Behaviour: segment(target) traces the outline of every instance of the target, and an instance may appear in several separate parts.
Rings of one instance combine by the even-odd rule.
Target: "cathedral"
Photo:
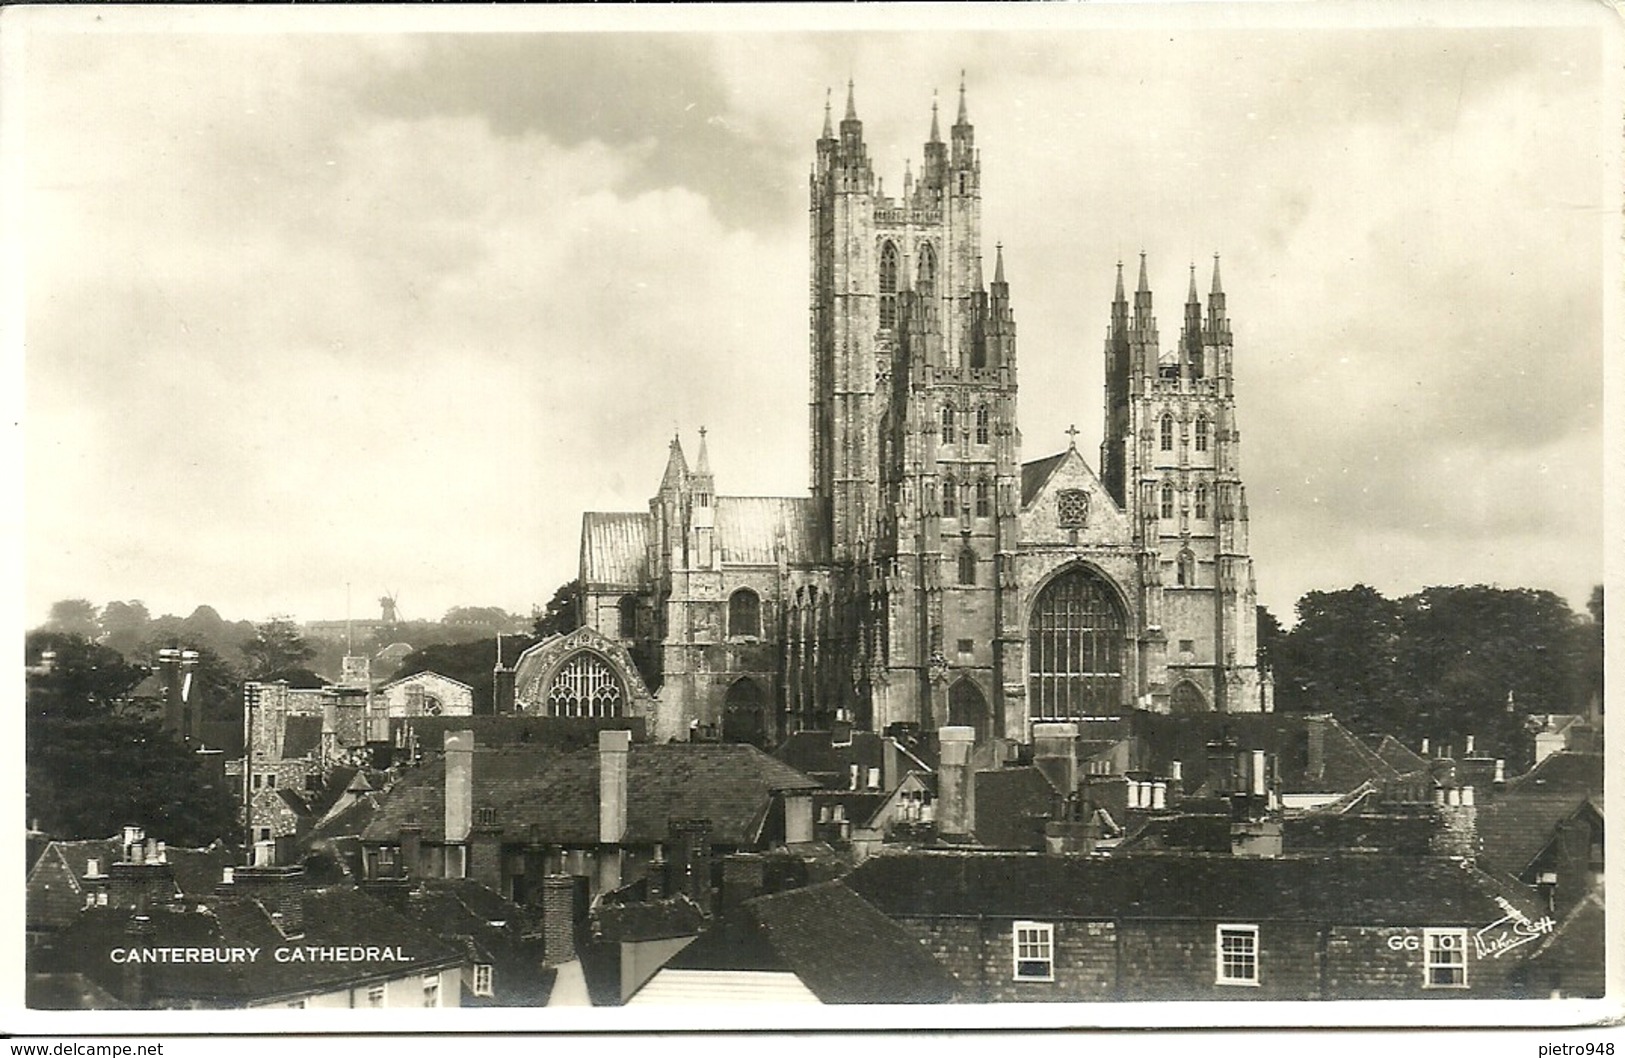
[[[810,176],[809,496],[744,497],[719,494],[702,428],[692,462],[677,439],[647,511],[584,514],[580,551],[581,628],[530,649],[511,673],[517,710],[552,715],[643,715],[656,740],[708,737],[770,745],[800,729],[971,726],[979,741],[1029,742],[1032,722],[1119,715],[1133,709],[1178,713],[1270,710],[1271,682],[1257,662],[1255,593],[1233,382],[1232,336],[1216,256],[1205,308],[1199,299],[1194,265],[1177,342],[1162,344],[1142,254],[1131,301],[1119,261],[1105,342],[1104,433],[1096,472],[1075,446],[1023,463],[1019,425],[1016,306],[998,245],[987,268],[981,236],[981,168],[963,85],[946,142],[934,106],[922,164],[893,199],[876,179],[849,84],[843,119],[835,125],[828,102]]]

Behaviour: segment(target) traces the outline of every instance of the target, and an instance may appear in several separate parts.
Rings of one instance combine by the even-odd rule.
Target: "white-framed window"
[[[386,987],[382,984],[376,984],[369,987],[366,998],[366,1004],[368,1008],[385,1008]]]
[[[1424,988],[1467,988],[1467,967],[1466,963],[1467,935],[1465,929],[1425,929],[1424,934]]]
[[[423,993],[423,1007],[430,1008],[440,1006],[440,983],[438,974],[430,974],[422,977]]]
[[[474,968],[473,983],[473,991],[475,996],[491,996],[493,992],[492,984],[493,980],[493,966],[489,964],[476,964]]]
[[[1018,981],[1050,982],[1054,980],[1053,935],[1053,924],[1017,920],[1013,927],[1013,978]]]
[[[1259,984],[1258,929],[1256,925],[1221,924],[1216,927],[1216,983],[1222,985],[1244,985],[1255,986]]]

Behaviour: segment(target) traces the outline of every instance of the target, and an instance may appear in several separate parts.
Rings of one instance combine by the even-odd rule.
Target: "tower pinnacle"
[[[1219,255],[1216,251],[1214,255],[1214,261],[1211,291],[1212,294],[1223,294],[1220,277]]]
[[[706,440],[707,430],[706,426],[701,426],[698,431],[699,435],[699,447],[694,472],[696,476],[705,476],[711,473],[709,464],[707,444]]]
[[[973,260],[972,287],[975,291],[980,291],[984,289],[982,262],[981,255],[978,253]]]
[[[1137,293],[1149,293],[1149,288],[1147,275],[1146,254],[1143,250],[1140,253],[1140,263]]]
[[[822,138],[827,139],[833,139],[833,131],[831,107],[831,90],[826,88],[826,100]]]
[[[932,113],[929,142],[934,143],[941,142],[940,137],[938,119],[938,104],[935,90],[933,90]]]
[[[960,125],[968,124],[968,116],[966,98],[965,72],[962,68],[959,90],[959,100],[957,120],[956,123]]]
[[[1004,268],[1002,253],[1002,243],[996,243],[996,258],[995,275],[993,281],[995,285],[1001,285],[1005,283]]]
[[[1126,302],[1126,298],[1123,275],[1123,262],[1119,259],[1116,265],[1116,285],[1114,302]]]
[[[857,116],[855,110],[854,85],[853,80],[849,78],[845,113],[844,120],[850,121],[857,120]]]
[[[1193,261],[1190,266],[1190,275],[1188,297],[1188,304],[1198,304],[1198,296],[1196,282],[1195,266]]]

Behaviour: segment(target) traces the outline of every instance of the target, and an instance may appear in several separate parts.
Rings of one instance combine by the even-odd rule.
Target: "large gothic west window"
[[[618,717],[623,713],[624,693],[619,680],[604,660],[594,654],[583,652],[571,657],[555,674],[546,694],[547,715],[574,717]]]
[[[1100,575],[1081,566],[1055,577],[1038,595],[1029,627],[1029,710],[1033,720],[1098,715],[1114,715],[1122,709],[1126,617],[1113,592]]]
[[[898,253],[894,244],[888,241],[883,245],[880,257],[879,278],[879,303],[880,325],[881,329],[893,329],[896,324],[896,296],[898,279],[899,261]]]

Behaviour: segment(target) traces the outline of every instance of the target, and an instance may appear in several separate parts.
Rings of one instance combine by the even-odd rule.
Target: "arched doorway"
[[[986,698],[978,686],[969,677],[962,677],[950,687],[948,699],[948,721],[950,725],[975,728],[977,743],[985,741],[990,736],[990,718]]]
[[[723,721],[723,738],[725,742],[748,743],[764,749],[767,743],[768,721],[765,696],[757,683],[749,678],[741,678],[729,687],[725,698]]]
[[[1059,719],[1096,715],[1115,715],[1123,709],[1126,615],[1113,589],[1099,573],[1081,565],[1056,576],[1037,595],[1029,627],[1029,715],[1034,719]]]
[[[1188,679],[1176,685],[1171,697],[1171,712],[1175,715],[1192,715],[1207,712],[1207,705],[1205,697],[1199,688]]]

